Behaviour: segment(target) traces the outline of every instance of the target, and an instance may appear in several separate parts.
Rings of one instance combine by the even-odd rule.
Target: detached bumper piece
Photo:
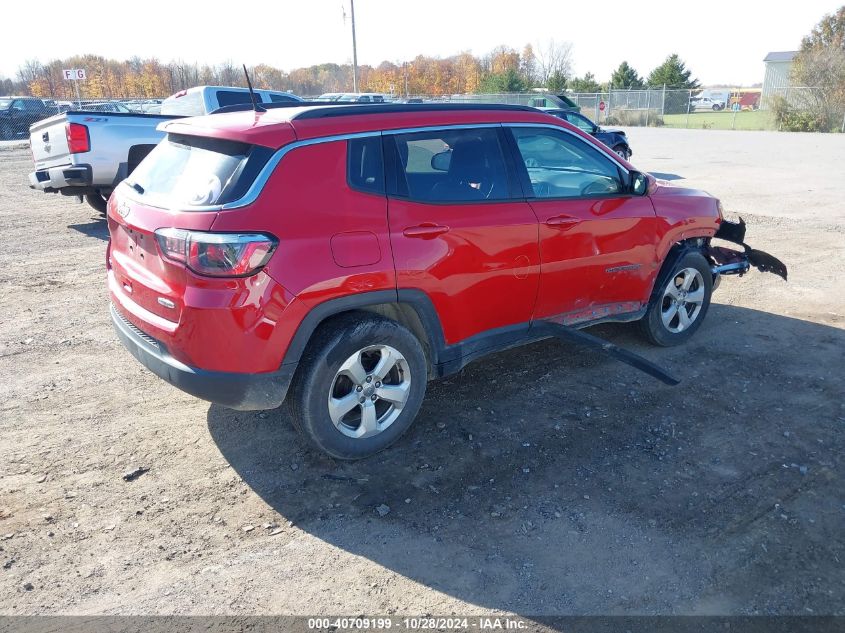
[[[624,363],[649,375],[663,383],[673,387],[681,382],[659,366],[645,358],[629,350],[617,346],[606,340],[578,329],[560,324],[544,321],[533,326],[535,331],[539,334],[552,336],[562,340],[595,350]]]
[[[713,264],[712,271],[714,275],[744,275],[752,266],[762,272],[771,272],[787,280],[788,271],[786,265],[775,257],[763,251],[753,249],[745,243],[746,224],[741,217],[737,223],[724,220],[713,237],[738,244],[744,248],[743,252],[724,247],[709,246],[708,254]]]

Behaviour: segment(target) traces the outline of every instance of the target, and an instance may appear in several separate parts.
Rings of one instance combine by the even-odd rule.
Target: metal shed
[[[765,72],[762,90],[761,101],[761,108],[766,109],[768,108],[770,98],[777,95],[785,95],[790,85],[790,73],[794,59],[799,51],[781,51],[779,52],[769,52],[764,59],[765,67]]]

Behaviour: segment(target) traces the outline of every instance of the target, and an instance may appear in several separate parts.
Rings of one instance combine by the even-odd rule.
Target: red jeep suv
[[[167,136],[115,191],[108,204],[110,240],[107,261],[112,321],[123,344],[151,371],[188,393],[235,409],[270,409],[288,401],[295,423],[318,448],[337,458],[360,458],[387,447],[410,426],[423,400],[427,380],[453,373],[483,354],[552,335],[555,327],[578,328],[604,321],[639,321],[646,338],[659,345],[683,343],[702,324],[719,274],[747,272],[750,264],[786,276],[779,261],[747,247],[741,252],[711,245],[713,235],[743,244],[745,225],[723,221],[718,200],[703,192],[673,187],[637,171],[613,152],[568,123],[529,107],[494,105],[311,105],[230,112],[163,123]]]

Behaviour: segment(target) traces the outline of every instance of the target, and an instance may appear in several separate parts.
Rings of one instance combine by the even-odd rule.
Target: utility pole
[[[350,0],[351,15],[352,35],[353,57],[353,92],[358,93],[357,76],[357,50],[355,26],[354,0]]]

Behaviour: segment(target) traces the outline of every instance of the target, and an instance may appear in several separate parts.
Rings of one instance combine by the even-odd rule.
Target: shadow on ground
[[[105,216],[95,215],[90,222],[69,225],[68,228],[75,230],[87,236],[99,239],[107,242],[109,238],[108,225]]]
[[[591,331],[646,355],[682,379],[681,385],[669,388],[624,365],[556,341],[545,341],[485,358],[448,380],[432,383],[415,426],[394,447],[370,459],[353,463],[336,462],[310,449],[290,426],[286,412],[244,413],[211,406],[207,425],[221,452],[248,485],[280,515],[320,539],[438,591],[479,606],[528,614],[657,614],[845,613],[842,524],[845,514],[842,429],[845,418],[842,366],[845,332],[837,328],[741,308],[714,304],[704,326],[688,345],[662,350],[641,344],[629,326],[601,326]],[[390,509],[383,517],[376,510],[382,504]]]

